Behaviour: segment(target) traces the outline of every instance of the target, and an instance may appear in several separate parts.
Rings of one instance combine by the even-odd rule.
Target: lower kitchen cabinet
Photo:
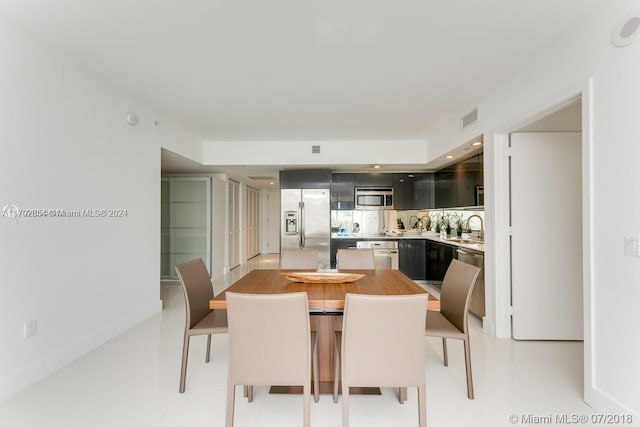
[[[427,240],[426,243],[426,280],[433,283],[437,284],[441,283],[451,262],[455,258],[456,248],[449,245]]]
[[[426,280],[426,240],[418,239],[408,239],[406,240],[399,240],[399,270],[413,280]]]

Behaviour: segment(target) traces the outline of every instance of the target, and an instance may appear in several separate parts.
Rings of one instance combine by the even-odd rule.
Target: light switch
[[[631,256],[640,257],[640,237],[636,236],[625,236],[624,240],[625,244],[625,256]]]

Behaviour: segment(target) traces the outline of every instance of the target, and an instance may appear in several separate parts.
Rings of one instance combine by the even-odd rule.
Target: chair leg
[[[234,414],[235,392],[235,385],[228,381],[227,388],[227,395],[226,416],[226,420],[225,427],[233,427],[234,421]]]
[[[334,404],[338,402],[339,375],[340,369],[340,357],[337,336],[334,334],[335,343],[334,348],[334,371],[333,394],[333,398]]]
[[[426,387],[424,382],[418,386],[418,400],[419,422],[419,427],[426,427],[426,393],[425,395]]]
[[[446,338],[442,338],[443,346],[443,353],[444,365],[447,366],[448,366],[448,356],[447,347]]]
[[[310,427],[310,407],[311,395],[310,391],[311,385],[306,383],[303,387],[303,425],[305,427]]]
[[[466,371],[467,383],[468,399],[474,399],[473,384],[472,377],[471,362],[470,345],[468,337],[462,342],[464,343],[465,359]]]
[[[185,332],[184,336],[183,345],[180,379],[179,392],[183,394],[185,390],[186,376],[188,357],[188,353],[190,336]]]
[[[205,362],[208,363],[210,362],[211,343],[211,334],[208,334],[207,337],[207,344],[206,357]]]
[[[398,396],[399,402],[400,404],[404,404],[407,400],[407,387],[400,387],[398,391]]]
[[[313,331],[311,334],[312,340],[312,370],[313,380],[314,400],[315,404],[319,402],[319,382],[318,359],[317,336],[317,332]]]
[[[343,382],[342,385],[342,427],[348,427],[349,425],[349,386]]]

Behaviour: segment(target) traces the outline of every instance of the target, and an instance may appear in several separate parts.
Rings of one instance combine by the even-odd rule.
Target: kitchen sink
[[[481,244],[485,242],[470,239],[458,238],[449,238],[448,241],[459,243],[474,244]]]

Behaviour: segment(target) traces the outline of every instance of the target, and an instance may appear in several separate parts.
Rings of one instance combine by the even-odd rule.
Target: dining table
[[[226,309],[225,292],[232,292],[258,294],[275,294],[297,292],[307,292],[311,329],[318,332],[318,353],[320,392],[324,394],[332,394],[335,344],[334,337],[335,331],[340,331],[342,327],[342,313],[344,309],[346,294],[394,295],[428,294],[427,310],[439,310],[441,304],[438,299],[401,272],[397,270],[387,269],[363,270],[339,270],[340,273],[350,273],[363,275],[356,280],[346,283],[336,283],[322,282],[306,283],[289,280],[282,273],[300,272],[300,270],[257,269],[251,271],[210,300],[209,309]]]

